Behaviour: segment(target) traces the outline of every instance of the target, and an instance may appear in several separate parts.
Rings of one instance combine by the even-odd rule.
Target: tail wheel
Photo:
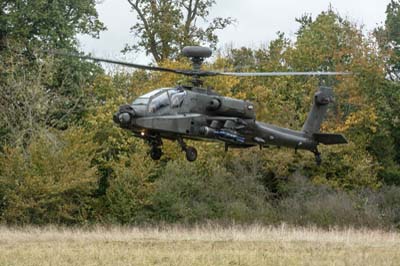
[[[153,147],[150,151],[150,157],[154,160],[160,160],[161,157],[163,153],[162,152],[161,148],[155,147]]]
[[[197,150],[193,147],[188,146],[185,151],[186,153],[186,159],[190,162],[192,162],[196,160],[197,158]]]
[[[314,153],[315,157],[315,159],[317,166],[320,166],[322,162],[321,153],[317,150],[319,149],[315,149]]]
[[[321,154],[319,153],[317,154],[315,154],[315,158],[317,166],[320,166],[322,162]]]

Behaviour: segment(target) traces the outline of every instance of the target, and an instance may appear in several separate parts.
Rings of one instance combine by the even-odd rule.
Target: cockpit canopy
[[[182,89],[178,88],[161,88],[163,89],[158,89],[141,96],[132,102],[132,106],[147,106],[147,110],[151,113],[155,113],[168,107],[172,108],[176,108],[181,106],[186,95],[186,91]]]

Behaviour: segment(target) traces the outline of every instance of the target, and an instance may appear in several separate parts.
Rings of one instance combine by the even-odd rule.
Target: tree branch
[[[143,24],[144,28],[147,33],[149,37],[150,51],[156,61],[158,62],[162,59],[161,58],[157,51],[156,47],[156,43],[154,34],[150,27],[148,22],[146,18],[143,13],[139,7],[139,0],[136,0],[136,3],[133,3],[132,0],[127,0],[128,2],[137,13],[139,17]]]

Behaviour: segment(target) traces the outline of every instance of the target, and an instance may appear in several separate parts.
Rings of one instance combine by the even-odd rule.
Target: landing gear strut
[[[186,154],[186,159],[190,162],[192,162],[196,160],[197,158],[197,151],[194,147],[188,146],[186,144],[183,140],[182,138],[178,138],[177,140],[182,149]]]
[[[320,166],[322,162],[321,153],[317,150],[319,149],[315,149],[313,152],[315,156],[315,160],[317,165]]]

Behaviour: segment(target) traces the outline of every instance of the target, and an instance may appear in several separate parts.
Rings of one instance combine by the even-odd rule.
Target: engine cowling
[[[218,99],[215,98],[213,99],[208,103],[207,108],[208,111],[214,111],[218,110],[221,106],[221,101]]]
[[[250,102],[236,99],[227,97],[222,97],[218,98],[207,99],[206,103],[205,108],[208,112],[212,112],[214,115],[229,116],[252,119],[255,118],[255,114],[254,105]]]

